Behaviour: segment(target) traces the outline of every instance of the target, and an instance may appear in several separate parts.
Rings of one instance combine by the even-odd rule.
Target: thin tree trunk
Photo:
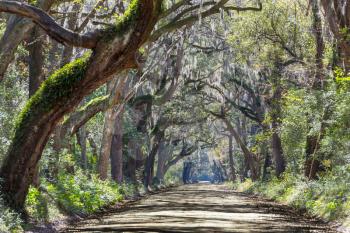
[[[103,135],[101,143],[100,154],[97,166],[98,173],[101,180],[106,180],[108,175],[108,170],[109,160],[113,134],[114,122],[113,109],[110,109],[106,111],[105,116],[105,122],[104,124]]]
[[[40,85],[44,80],[43,73],[44,61],[44,57],[43,53],[44,47],[43,48],[44,39],[46,36],[42,30],[37,26],[33,28],[31,36],[31,41],[30,39],[28,47],[29,55],[29,97],[31,97],[38,89]]]
[[[87,139],[91,148],[93,157],[96,157],[97,159],[98,155],[98,151],[96,142],[95,142],[93,137],[90,132],[86,132],[87,134]]]
[[[152,185],[152,172],[154,165],[155,161],[155,157],[158,151],[160,143],[164,136],[164,131],[162,130],[157,130],[157,132],[154,132],[151,142],[152,147],[146,160],[144,175],[144,187],[147,192],[149,186]]]
[[[346,38],[347,34],[342,31],[344,29],[348,29],[350,26],[349,16],[350,12],[350,6],[349,1],[333,0],[321,0],[322,5],[325,13],[325,17],[332,32],[337,41],[339,48],[340,52],[340,56],[343,64],[339,64],[344,68],[346,73],[348,73],[350,69],[350,45],[348,39]],[[312,0],[313,6],[318,6],[316,0]],[[317,13],[316,9],[313,8],[313,13]]]
[[[44,50],[43,43],[46,36],[39,26],[35,26],[32,30],[30,39],[28,47],[29,55],[29,98],[34,95],[34,94],[38,89],[40,85],[44,80],[43,76],[44,60],[44,53],[43,55]],[[39,166],[37,166],[33,178],[33,186],[38,187],[40,186]]]
[[[313,17],[313,32],[315,37],[316,45],[316,52],[315,56],[316,64],[315,70],[316,69],[315,79],[313,87],[313,91],[320,92],[324,90],[323,79],[324,79],[323,68],[324,43],[322,33],[322,20],[320,15],[319,4],[317,0],[311,0]],[[321,169],[321,163],[316,157],[318,153],[320,146],[320,141],[323,137],[325,124],[324,123],[329,114],[327,112],[327,107],[326,107],[324,115],[321,121],[321,127],[320,131],[318,135],[308,135],[306,139],[305,161],[304,166],[304,174],[307,178],[312,179],[316,179],[318,173]],[[345,66],[347,70],[350,69],[350,62],[346,62],[350,59],[343,56],[342,57],[345,61]],[[329,23],[334,34],[336,32],[335,25],[332,24],[333,21],[329,19]],[[326,16],[329,17],[329,12],[334,9],[326,9]],[[343,53],[347,51],[343,43]],[[344,42],[337,41],[341,44]],[[320,93],[316,93],[317,96]],[[311,117],[309,121],[311,123]]]
[[[82,5],[80,2],[75,2],[72,6],[70,10],[73,13],[69,15],[69,17],[67,21],[67,25],[66,28],[70,30],[74,31],[76,27],[80,9]],[[60,66],[62,67],[63,66],[71,61],[73,54],[73,47],[71,46],[65,46],[62,53]]]
[[[119,113],[117,107],[109,109],[105,112],[105,120],[102,140],[101,143],[100,154],[97,166],[97,169],[100,179],[104,180],[107,179],[108,174],[109,160],[111,153],[111,149],[114,130],[116,119]],[[120,79],[114,79],[108,83],[107,88],[109,93],[118,92],[115,96],[116,99],[121,99],[123,94],[124,89],[126,82],[126,78]]]
[[[265,143],[261,146],[263,147],[264,161],[263,169],[262,180],[264,181],[268,180],[269,174],[270,176],[269,168],[270,168],[272,163],[268,147],[266,144],[268,143]]]
[[[271,142],[272,154],[274,159],[275,165],[276,176],[278,177],[282,176],[281,175],[285,170],[286,164],[285,166],[285,161],[282,147],[281,140],[277,132],[273,132],[272,135]]]
[[[229,140],[229,157],[230,173],[230,179],[231,181],[235,181],[236,180],[236,176],[235,172],[233,156],[233,137],[231,134],[228,136]]]
[[[136,161],[137,145],[136,141],[132,138],[131,137],[128,141],[128,150],[127,159],[126,172],[125,170],[126,175],[128,178],[130,183],[135,185],[136,183],[137,185],[136,172]]]
[[[324,45],[322,29],[322,21],[319,8],[319,4],[318,0],[311,0],[313,19],[313,33],[315,38],[316,44],[316,49],[315,60],[316,64],[315,77],[313,85],[313,88],[319,90],[323,88],[324,75],[323,71],[324,73],[323,57],[325,45]]]
[[[232,124],[225,118],[223,118],[223,120],[229,131],[235,139],[235,140],[240,147],[244,155],[250,170],[252,180],[257,180],[259,176],[258,160],[257,162],[256,160],[256,155],[250,151],[242,140],[240,136],[237,131],[233,128]]]
[[[280,135],[280,128],[281,108],[282,88],[280,82],[279,72],[274,76],[272,77],[272,81],[274,86],[272,95],[271,100],[269,100],[269,112],[271,119],[271,128],[272,132],[271,139],[271,144],[272,156],[275,166],[276,177],[280,177],[285,170],[286,166],[286,162],[284,156]]]
[[[111,163],[111,176],[113,180],[120,184],[122,183],[123,179],[123,128],[122,121],[123,117],[123,113],[122,111],[115,117],[114,122],[114,132],[112,138],[110,157]]]
[[[80,164],[82,169],[85,170],[88,168],[87,153],[87,148],[86,144],[87,140],[87,135],[85,127],[83,125],[78,131],[76,135],[78,144],[79,144],[81,151]]]
[[[156,176],[159,182],[162,183],[164,179],[165,169],[165,164],[168,156],[168,152],[166,144],[162,139],[162,141],[160,144],[158,153],[157,170]]]
[[[306,159],[305,162],[305,175],[308,179],[313,180],[317,179],[317,176],[319,172],[323,170],[322,168],[322,164],[318,158],[319,152],[320,147],[321,149],[321,142],[324,137],[327,126],[327,121],[332,113],[331,106],[327,105],[324,110],[321,121],[320,131],[319,131],[318,135],[314,136],[307,137]]]

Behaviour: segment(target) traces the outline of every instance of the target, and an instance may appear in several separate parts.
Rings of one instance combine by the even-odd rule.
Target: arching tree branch
[[[215,4],[214,6],[212,2],[211,2],[205,5],[212,5],[212,7],[211,7],[200,14],[193,14],[184,18],[180,19],[183,16],[190,13],[191,12],[199,9],[200,5],[193,6],[189,8],[191,10],[185,9],[184,12],[179,13],[180,17],[176,17],[176,19],[179,18],[178,20],[174,20],[162,27],[161,27],[153,32],[148,41],[152,42],[153,41],[157,40],[159,37],[165,33],[173,31],[180,28],[184,26],[189,26],[193,24],[199,20],[201,18],[203,19],[215,14],[220,13],[220,9],[227,11],[261,11],[262,9],[262,4],[259,0],[258,3],[258,7],[245,7],[229,6],[225,6],[226,3],[228,3],[228,0],[221,0]]]
[[[86,48],[95,48],[98,38],[98,33],[79,34],[66,29],[62,27],[51,17],[46,13],[38,8],[24,3],[13,1],[0,1],[0,12],[6,12],[15,14],[24,17],[31,19],[35,23],[41,27],[49,36],[61,43],[67,45]]]

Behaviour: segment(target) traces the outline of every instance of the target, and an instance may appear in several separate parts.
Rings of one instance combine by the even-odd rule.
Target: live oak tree
[[[23,208],[24,200],[35,171],[38,160],[50,134],[60,119],[77,105],[83,97],[111,78],[111,74],[136,66],[135,52],[145,41],[153,28],[159,14],[161,2],[145,1],[131,3],[127,12],[117,24],[105,30],[86,35],[82,35],[63,29],[48,16],[41,11],[34,7],[16,2],[1,2],[2,9],[29,17],[46,31],[49,35],[62,42],[77,46],[85,47],[94,49],[91,55],[86,55],[63,67],[48,78],[27,104],[17,121],[15,135],[7,157],[2,166],[0,176],[2,180],[2,190],[6,195],[8,204],[15,209],[21,210]]]

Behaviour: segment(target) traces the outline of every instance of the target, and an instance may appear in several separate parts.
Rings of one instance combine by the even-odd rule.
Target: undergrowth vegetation
[[[3,202],[0,198],[0,232],[15,232],[13,233],[21,232],[23,231],[22,224],[23,223],[19,216],[14,212],[4,206]]]
[[[322,217],[323,219],[331,221],[336,220],[341,222],[345,225],[349,226],[350,222],[348,217],[350,213],[350,183],[347,181],[350,180],[350,166],[339,166],[328,172],[318,180],[312,181],[306,180],[303,176],[299,176],[290,172],[286,172],[280,179],[275,177],[270,180],[265,182],[263,181],[254,182],[250,179],[246,179],[244,182],[229,183],[230,187],[238,191],[253,194],[257,194],[270,199],[289,205],[298,209],[307,211],[310,215]]]
[[[70,173],[65,170],[60,171],[54,183],[42,178],[39,187],[31,187],[27,196],[26,203],[26,210],[30,217],[32,222],[37,223],[45,223],[64,218],[64,216],[86,216],[90,214],[95,213],[113,205],[121,201],[127,196],[133,195],[135,188],[130,184],[124,183],[118,184],[110,180],[101,181],[96,174],[92,173],[88,174],[82,170],[78,166],[74,166],[74,173]],[[0,198],[0,232],[23,232],[26,226],[17,213],[5,208]],[[62,156],[67,160],[68,156]]]
[[[277,178],[271,166],[265,178],[254,182],[249,178],[237,183],[229,183],[230,187],[242,192],[259,195],[294,207],[300,210],[304,210],[311,215],[320,217],[329,221],[340,221],[345,227],[350,227],[350,167],[348,163],[349,155],[349,130],[348,126],[350,121],[349,110],[349,96],[348,87],[338,80],[344,78],[335,71],[335,83],[329,77],[326,90],[322,92],[309,92],[302,90],[290,90],[286,92],[283,98],[281,133],[284,155],[288,164],[286,170],[281,177]],[[318,137],[319,143],[319,152],[312,155],[313,160],[317,160],[321,163],[319,173],[314,180],[305,175],[306,138],[311,135],[318,135],[323,124],[325,128],[322,138]],[[324,118],[325,109],[328,109],[328,119]]]
[[[57,183],[51,183],[43,184],[45,189],[31,187],[26,202],[28,213],[34,218],[41,221],[52,220],[52,218],[58,217],[61,212],[71,215],[77,215],[84,216],[100,210],[104,207],[110,206],[122,200],[125,196],[131,194],[131,189],[127,184],[119,185],[111,181],[102,181],[98,179],[97,175],[91,174],[88,176],[84,174],[80,169],[73,174],[61,173],[58,176]],[[48,206],[48,203],[52,203],[51,198],[57,206]]]
[[[43,183],[42,186],[46,188],[37,188],[31,187],[26,202],[26,208],[30,215],[37,221],[43,221],[52,220],[58,217],[62,214],[85,216],[99,211],[106,207],[111,206],[123,200],[127,196],[132,195],[133,190],[131,185],[125,183],[120,185],[110,180],[103,181],[99,179],[97,175],[93,174],[85,175],[80,169],[73,174],[60,173],[56,183]],[[53,205],[48,203],[56,203]]]

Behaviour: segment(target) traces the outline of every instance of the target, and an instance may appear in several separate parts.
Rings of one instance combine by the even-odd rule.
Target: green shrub
[[[348,199],[350,196],[350,166],[338,166],[327,172],[318,181],[307,181],[302,177],[288,172],[287,171],[281,179],[273,178],[267,182],[253,182],[249,179],[248,179],[241,183],[228,184],[230,187],[242,192],[259,194],[263,196],[295,207],[301,209],[306,209],[310,214],[319,216],[327,220],[343,219],[342,221],[349,219],[350,209],[350,200]]]
[[[22,223],[22,221],[17,214],[13,212],[7,208],[5,208],[1,199],[0,200],[0,232],[13,232],[11,233],[23,232],[23,229],[21,225]]]
[[[123,195],[127,192],[115,183],[110,181],[102,181],[95,175],[88,177],[79,170],[77,170],[74,175],[62,173],[59,174],[57,184],[52,184],[48,185],[48,191],[54,195],[57,202],[63,206],[65,210],[73,214],[89,214],[95,212],[103,207],[114,204],[123,199]]]
[[[31,187],[26,198],[26,209],[29,215],[30,216],[34,219],[40,221],[44,221],[48,220],[48,203],[47,199],[37,188]]]
[[[182,175],[183,167],[182,163],[179,163],[174,166],[170,167],[168,171],[166,173],[164,177],[163,183],[165,186],[177,184],[181,184],[182,182]]]

